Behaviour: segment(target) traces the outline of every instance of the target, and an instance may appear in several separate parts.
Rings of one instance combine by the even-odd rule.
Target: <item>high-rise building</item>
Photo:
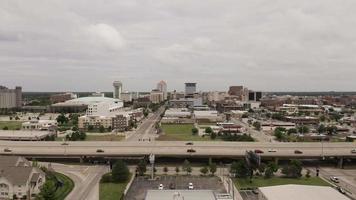
[[[8,89],[7,87],[1,86],[0,87],[0,108],[17,108],[22,106],[22,88],[17,86],[15,89]]]
[[[150,101],[153,103],[159,103],[163,101],[164,101],[164,97],[163,92],[160,91],[156,89],[154,90],[152,90],[150,94]]]
[[[113,98],[120,99],[121,99],[122,87],[122,83],[119,81],[114,81],[113,84],[114,90],[113,94]]]
[[[235,96],[239,96],[243,95],[243,88],[244,90],[243,86],[230,86],[229,89],[228,94],[231,95]]]
[[[165,81],[161,80],[157,85],[157,89],[162,92],[163,92],[164,98],[165,101],[167,98],[167,85]]]
[[[193,96],[194,94],[195,92],[196,94],[196,83],[185,83],[185,96]]]
[[[249,91],[248,97],[248,101],[260,101],[260,100],[262,97],[262,92]]]

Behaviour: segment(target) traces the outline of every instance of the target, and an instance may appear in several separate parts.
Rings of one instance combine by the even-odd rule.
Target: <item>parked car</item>
[[[352,153],[356,153],[356,149],[352,149],[351,152]]]
[[[187,152],[190,153],[195,153],[197,151],[195,150],[191,148],[192,149],[187,149]]]
[[[339,183],[339,178],[334,176],[329,178],[331,179],[330,180],[335,183]]]
[[[97,149],[96,152],[99,153],[103,153],[105,151],[101,149]]]
[[[193,142],[186,142],[188,143],[184,143],[187,145],[193,145]]]
[[[68,143],[64,142],[60,145],[70,145]]]
[[[159,185],[158,189],[161,190],[165,189],[164,188],[163,184],[159,184]]]
[[[294,153],[297,154],[303,154],[303,152],[299,150],[295,150]]]
[[[4,152],[12,152],[12,150],[8,148],[6,148],[5,147]]]
[[[278,151],[275,149],[268,149],[268,152],[272,152],[273,153]]]
[[[188,189],[191,190],[195,189],[194,188],[193,183],[190,182],[188,185]]]
[[[258,154],[260,154],[264,153],[262,150],[258,149],[257,148],[254,152]]]

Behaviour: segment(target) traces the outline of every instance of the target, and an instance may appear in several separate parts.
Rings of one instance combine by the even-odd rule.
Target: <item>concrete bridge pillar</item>
[[[342,157],[341,156],[338,160],[338,168],[342,169],[344,166],[344,158]]]
[[[279,158],[274,158],[274,161],[277,166],[279,162]]]
[[[84,163],[84,157],[82,155],[80,158],[79,156],[79,161],[80,163]]]

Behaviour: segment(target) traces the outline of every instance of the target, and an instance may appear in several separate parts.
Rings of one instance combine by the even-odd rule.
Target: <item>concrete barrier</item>
[[[233,181],[230,177],[224,176],[219,176],[219,177],[221,180],[228,194],[229,193],[233,198],[233,200],[243,200],[243,199],[235,185]]]

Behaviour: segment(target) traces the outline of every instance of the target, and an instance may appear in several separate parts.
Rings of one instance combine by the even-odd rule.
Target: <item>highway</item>
[[[132,142],[128,141],[114,142],[67,142],[67,146],[60,142],[33,142],[11,141],[0,141],[0,155],[15,155],[45,157],[80,157],[84,156],[103,157],[138,156],[142,156],[152,154],[159,156],[168,156],[185,157],[189,156],[204,157],[244,157],[246,150],[254,150],[258,149],[262,151],[261,157],[282,158],[309,158],[332,157],[343,157],[356,158],[356,153],[351,153],[351,149],[356,149],[356,143],[281,143],[259,142],[196,142],[192,145],[186,145],[186,142],[170,141]],[[191,153],[187,152],[188,149],[192,149],[196,152]],[[294,150],[299,150],[303,154],[296,154]],[[7,152],[4,151],[7,148]]]

